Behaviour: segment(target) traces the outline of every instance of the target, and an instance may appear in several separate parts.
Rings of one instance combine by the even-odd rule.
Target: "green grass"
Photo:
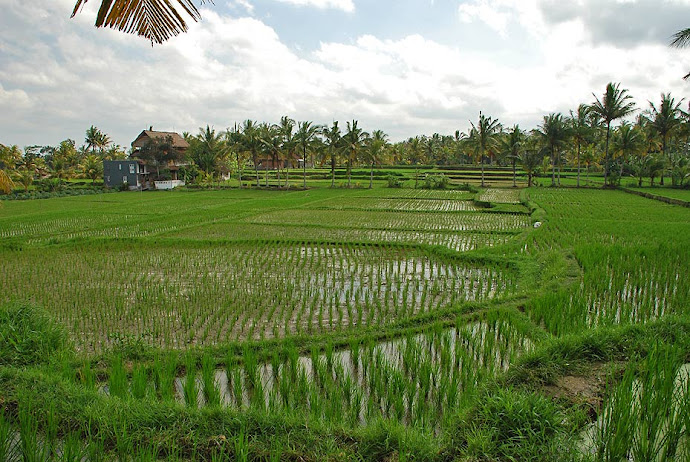
[[[635,187],[629,188],[634,190],[654,195],[690,202],[690,189],[677,189],[669,187],[662,187],[659,186],[655,187],[647,187],[643,188]]]
[[[37,434],[69,449],[69,454],[133,455],[141,460],[218,460],[227,457],[243,460],[541,460],[612,459],[624,453],[645,461],[686,451],[687,399],[674,397],[679,367],[690,358],[689,325],[688,209],[613,190],[535,187],[529,190],[487,188],[478,192],[381,188],[387,169],[382,169],[373,189],[331,189],[326,169],[309,173],[309,190],[216,189],[114,194],[4,203],[0,213],[0,285],[7,312],[39,313],[1,318],[0,333],[19,332],[32,345],[49,338],[54,321],[70,339],[20,349],[10,364],[0,365],[0,451],[7,427],[31,453],[42,450],[29,435]],[[602,392],[604,415],[599,424],[573,395],[555,401],[546,391],[565,375],[586,375],[597,364],[607,364],[613,372]],[[478,178],[476,169],[447,170],[448,176]],[[407,186],[413,183],[414,168],[394,170]],[[510,171],[495,170],[488,181],[510,181]],[[639,422],[645,432],[624,429],[622,420]],[[352,178],[368,186],[368,170],[361,169]],[[563,173],[562,185],[574,183],[574,172]],[[290,171],[290,182],[301,184],[301,172]],[[595,439],[585,437],[588,428],[600,429]],[[33,305],[42,305],[52,322]],[[52,437],[56,426],[68,430]]]

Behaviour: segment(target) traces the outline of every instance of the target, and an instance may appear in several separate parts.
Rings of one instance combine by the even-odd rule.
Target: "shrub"
[[[55,324],[44,311],[33,305],[22,302],[11,302],[0,307],[0,365],[11,365],[18,366],[36,364],[44,362],[54,353],[65,348],[67,343],[66,336],[60,327]]]
[[[393,175],[389,174],[386,178],[388,188],[401,188],[402,186],[402,180],[397,177]]]
[[[460,442],[469,456],[486,457],[501,460],[562,460],[561,456],[567,453],[566,446],[560,446],[568,432],[563,413],[550,399],[538,394],[512,389],[498,389],[496,392],[482,397],[476,405],[462,420],[459,430]]]
[[[427,175],[422,186],[423,189],[446,189],[449,185],[449,179],[443,174],[436,175]]]

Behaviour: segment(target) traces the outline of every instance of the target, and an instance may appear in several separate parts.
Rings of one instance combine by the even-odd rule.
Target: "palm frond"
[[[686,28],[677,32],[677,33],[672,36],[672,40],[669,46],[681,48],[690,45],[690,28]]]
[[[154,43],[161,43],[178,34],[187,31],[187,25],[182,14],[188,15],[196,22],[200,17],[200,13],[191,0],[102,0],[95,23],[96,27],[107,27],[128,33],[132,33],[144,37]],[[89,0],[78,0],[71,15],[74,17]]]
[[[4,171],[5,170],[0,170],[0,191],[6,194],[9,194],[14,186],[14,184],[10,178]]]

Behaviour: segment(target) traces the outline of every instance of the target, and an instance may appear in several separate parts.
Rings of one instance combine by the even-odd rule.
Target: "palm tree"
[[[253,120],[248,119],[243,122],[242,129],[241,143],[242,149],[251,155],[256,177],[256,187],[260,186],[258,167],[258,155],[261,150],[262,146],[261,140],[259,134],[259,128]]]
[[[265,124],[261,126],[260,139],[266,153],[271,159],[272,167],[275,171],[277,167],[277,181],[280,188],[281,185],[279,160],[282,147],[282,138],[279,126],[271,124]],[[268,178],[267,167],[265,170],[266,186],[268,186]]]
[[[556,185],[555,175],[556,169],[556,160],[559,156],[561,148],[565,146],[569,136],[569,130],[560,112],[556,114],[552,113],[544,117],[543,122],[538,128],[535,133],[537,134],[548,151],[551,159],[552,179],[552,186]],[[560,183],[560,173],[559,175],[559,185]]]
[[[281,151],[286,159],[286,188],[289,188],[289,171],[291,163],[294,157],[294,152],[296,145],[293,134],[293,130],[295,125],[295,121],[287,116],[282,116],[280,122],[279,129],[282,139]]]
[[[677,32],[673,35],[673,39],[670,44],[673,47],[681,48],[690,45],[690,28],[686,28]],[[684,80],[690,78],[690,72],[684,76]]]
[[[610,166],[609,147],[611,123],[615,120],[622,118],[630,114],[634,111],[635,104],[631,101],[626,89],[619,90],[620,83],[615,84],[611,82],[607,86],[601,101],[594,93],[595,101],[592,105],[592,111],[600,117],[606,125],[605,157],[604,176],[604,185],[608,185],[608,177]]]
[[[82,162],[81,168],[84,175],[88,178],[92,179],[92,184],[95,183],[95,179],[103,174],[103,161],[93,154],[86,157]]]
[[[585,104],[580,104],[574,114],[571,109],[568,121],[571,136],[576,146],[577,177],[576,186],[580,188],[581,162],[581,151],[583,144],[588,143],[591,138],[592,132],[591,120],[590,116],[591,112],[591,107]]]
[[[480,159],[481,165],[481,186],[485,187],[484,168],[484,159],[487,154],[491,155],[492,151],[498,147],[498,136],[501,131],[501,124],[495,119],[483,115],[480,110],[479,122],[476,126],[470,121],[472,127],[470,132],[469,141],[476,154]]]
[[[619,174],[619,181],[622,177],[623,173],[623,168],[630,155],[634,156],[640,153],[644,145],[644,137],[638,128],[627,122],[623,122],[614,133],[613,142],[612,142],[614,153],[619,154],[620,159]]]
[[[511,159],[513,174],[513,187],[516,187],[516,163],[520,155],[525,139],[525,133],[519,127],[519,125],[515,125],[503,138],[500,146],[503,153],[505,153],[506,158]]]
[[[681,117],[682,111],[680,108],[683,98],[677,104],[674,98],[671,97],[670,93],[665,94],[661,93],[661,101],[658,109],[650,100],[650,107],[649,112],[650,127],[658,134],[661,141],[662,154],[662,158],[665,162],[668,158],[668,153],[667,151],[669,138],[677,128],[681,125],[682,121]],[[662,171],[660,182],[661,185],[664,185],[664,176]]]
[[[351,187],[351,172],[353,163],[357,160],[360,153],[364,146],[364,142],[368,135],[368,134],[358,127],[358,121],[354,120],[351,122],[353,123],[347,122],[347,130],[344,136],[343,135],[344,148],[347,154],[347,165],[348,187]]]
[[[314,142],[321,129],[320,125],[315,125],[310,121],[298,122],[298,129],[295,135],[295,137],[297,144],[302,150],[303,176],[303,186],[306,190],[306,174],[307,152],[313,149]]]
[[[375,164],[380,163],[381,157],[388,144],[387,135],[381,130],[375,130],[367,141],[367,157],[371,165],[370,174],[370,182],[369,189],[373,189],[373,172]]]
[[[415,189],[418,189],[419,171],[418,173],[419,164],[423,159],[423,147],[419,136],[408,139],[409,157],[415,167]]]
[[[239,188],[242,189],[242,170],[243,165],[242,163],[244,159],[242,154],[244,153],[243,136],[236,122],[232,129],[228,128],[225,133],[225,141],[229,151],[232,150],[235,152],[238,172]]]
[[[526,149],[521,152],[518,157],[522,168],[526,173],[528,177],[528,187],[532,186],[533,179],[536,174],[539,170],[542,163],[542,155],[540,151],[535,149]]]
[[[340,129],[338,126],[338,121],[334,121],[331,128],[325,127],[322,132],[325,140],[326,147],[330,156],[331,172],[331,188],[335,188],[335,172],[336,160],[338,153],[342,147],[342,137]]]
[[[86,130],[85,139],[86,149],[91,151],[92,154],[95,154],[97,149],[100,153],[107,147],[110,142],[109,136],[102,132],[96,127],[92,125],[89,129]]]
[[[224,141],[221,133],[217,133],[207,125],[205,129],[200,127],[198,134],[190,139],[190,156],[193,162],[203,171],[208,174],[212,174],[217,171],[219,162],[227,154],[227,146]]]
[[[196,21],[200,18],[200,13],[191,0],[102,0],[95,22],[96,27],[107,27],[128,33],[133,33],[143,37],[154,43],[161,43],[173,36],[187,31],[187,25],[181,14],[186,14]],[[73,18],[89,0],[77,0],[72,14]]]

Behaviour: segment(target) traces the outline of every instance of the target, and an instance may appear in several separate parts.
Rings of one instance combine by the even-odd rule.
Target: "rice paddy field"
[[[224,190],[123,193],[3,203],[0,217],[0,460],[433,460],[690,460],[689,366],[690,360],[690,209],[614,190],[493,187],[477,191],[376,188],[370,190],[317,188],[302,191]]]

